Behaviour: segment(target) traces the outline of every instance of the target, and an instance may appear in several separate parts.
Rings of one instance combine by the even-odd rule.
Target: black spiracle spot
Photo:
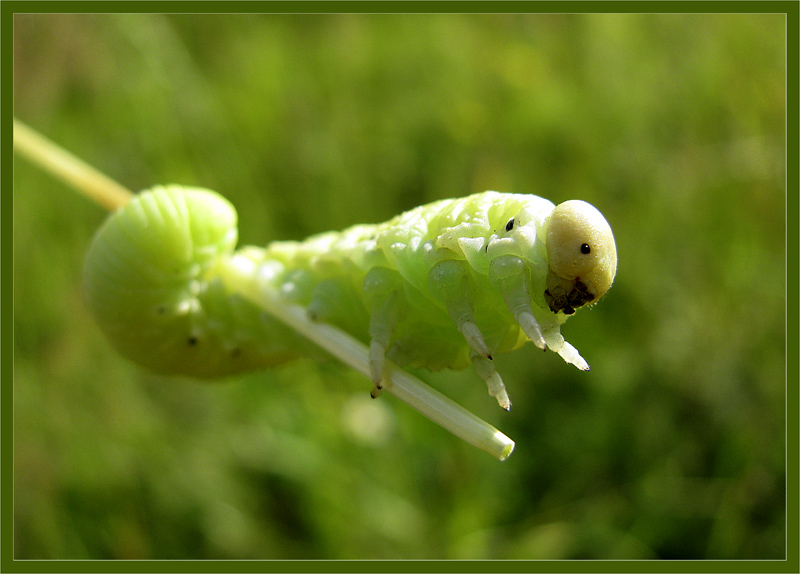
[[[506,232],[510,232],[513,228],[514,227],[515,219],[513,218],[509,220],[505,228]]]
[[[193,347],[197,345],[199,341],[199,339],[195,336],[190,336],[187,338],[187,342],[188,346]]]

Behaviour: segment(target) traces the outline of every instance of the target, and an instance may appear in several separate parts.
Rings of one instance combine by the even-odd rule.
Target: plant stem
[[[67,183],[80,192],[109,210],[113,211],[125,204],[133,197],[132,192],[106,176],[18,120],[14,117],[14,149],[57,178]]]

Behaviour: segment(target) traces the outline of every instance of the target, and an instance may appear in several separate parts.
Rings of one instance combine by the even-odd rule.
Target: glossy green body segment
[[[84,277],[84,293],[94,316],[114,347],[124,356],[158,373],[203,378],[212,378],[282,363],[303,353],[309,345],[282,324],[260,312],[254,305],[225,290],[219,281],[213,280],[214,270],[220,259],[233,253],[237,240],[237,215],[232,205],[220,195],[204,189],[171,186],[154,188],[141,194],[110,217],[98,231],[88,251]]]
[[[372,379],[380,390],[384,360],[434,370],[443,368],[462,369],[471,363],[504,408],[511,406],[502,382],[493,365],[492,355],[520,347],[529,339],[542,349],[551,349],[583,370],[589,366],[561,336],[559,327],[578,306],[594,303],[609,287],[616,271],[616,250],[610,228],[598,211],[585,202],[566,202],[558,207],[537,196],[488,192],[418,207],[381,224],[355,226],[343,231],[319,234],[301,242],[274,242],[265,248],[245,247],[234,255],[237,217],[230,203],[208,190],[169,187],[144,192],[102,226],[89,252],[86,275],[87,296],[100,325],[123,354],[159,372],[212,377],[282,362],[312,351],[304,340],[223,287],[226,258],[245,258],[258,278],[260,288],[273,291],[289,302],[304,306],[310,318],[335,325],[369,345]]]
[[[446,200],[412,210],[383,224],[355,226],[344,231],[319,235],[302,242],[280,242],[269,245],[263,253],[264,261],[280,261],[290,272],[278,280],[287,278],[289,283],[307,281],[314,285],[298,289],[306,294],[297,301],[318,311],[322,320],[341,322],[345,317],[337,317],[336,306],[327,304],[337,293],[348,292],[346,307],[341,310],[353,324],[347,329],[363,339],[369,329],[370,319],[390,297],[395,311],[389,355],[397,364],[420,366],[430,369],[466,367],[469,363],[469,347],[448,311],[448,301],[463,301],[465,309],[453,313],[476,315],[489,348],[496,352],[512,350],[526,341],[506,307],[500,293],[491,287],[489,276],[490,264],[503,237],[514,236],[526,244],[524,249],[532,265],[546,266],[543,243],[535,237],[535,227],[543,221],[532,214],[528,228],[520,224],[509,232],[504,231],[508,221],[521,211],[525,196],[482,194],[459,200]],[[538,207],[553,208],[552,203],[533,197]],[[545,307],[542,287],[539,306]]]

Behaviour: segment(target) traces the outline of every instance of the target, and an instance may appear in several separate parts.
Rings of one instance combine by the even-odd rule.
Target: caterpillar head
[[[546,239],[546,246],[549,266],[546,283],[545,299],[553,312],[563,311],[567,315],[574,313],[575,309],[581,306],[594,303],[606,293],[612,284],[616,273],[617,257],[615,241],[609,224],[600,212],[590,204],[579,200],[570,200],[556,206],[549,218]]]

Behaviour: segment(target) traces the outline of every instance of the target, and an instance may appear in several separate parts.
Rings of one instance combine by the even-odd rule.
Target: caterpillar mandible
[[[533,195],[486,192],[418,207],[381,224],[357,225],[340,232],[323,233],[299,242],[279,240],[264,248],[244,247],[237,250],[236,210],[226,199],[209,190],[176,186],[159,187],[141,193],[102,224],[88,251],[83,283],[92,312],[114,347],[123,355],[156,372],[211,378],[278,364],[316,351],[307,340],[265,313],[232,288],[227,276],[245,271],[255,289],[270,291],[289,303],[302,305],[312,320],[335,325],[369,346],[369,366],[376,393],[380,389],[387,358],[402,366],[460,369],[472,365],[505,410],[511,402],[492,360],[493,355],[519,348],[529,339],[540,349],[550,349],[580,369],[588,370],[588,364],[560,334],[560,325],[579,307],[595,303],[609,290],[617,270],[616,246],[610,226],[598,209],[577,199],[557,205]]]

